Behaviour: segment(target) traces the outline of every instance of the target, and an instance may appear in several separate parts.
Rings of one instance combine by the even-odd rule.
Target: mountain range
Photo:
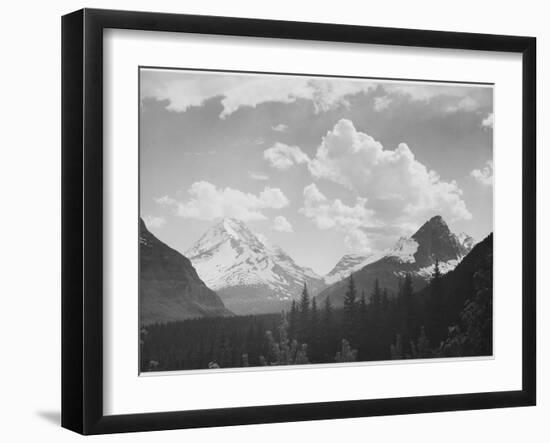
[[[401,237],[393,247],[377,256],[366,257],[361,267],[356,266],[348,275],[341,273],[344,278],[332,284],[323,291],[318,296],[321,301],[328,297],[335,306],[342,306],[348,282],[345,278],[352,274],[357,288],[360,294],[364,290],[367,296],[371,291],[377,279],[380,286],[387,289],[390,296],[398,291],[399,278],[403,278],[407,274],[411,275],[414,289],[419,289],[426,285],[430,278],[437,262],[441,273],[445,274],[455,268],[470,251],[475,243],[471,236],[464,234],[457,235],[451,232],[447,224],[441,216],[435,216],[423,224],[410,238]]]
[[[454,235],[441,216],[435,216],[422,225],[411,237],[402,237],[390,249],[369,255],[350,254],[343,256],[329,273],[324,276],[319,275],[309,268],[299,265],[281,248],[268,242],[264,237],[251,231],[244,222],[233,218],[225,218],[207,230],[192,247],[182,254],[169,247],[150,233],[140,218],[140,317],[144,324],[208,316],[242,315],[273,312],[288,308],[291,301],[299,297],[305,283],[311,296],[317,297],[319,305],[328,296],[334,306],[341,306],[347,287],[347,279],[352,273],[359,291],[369,295],[376,279],[391,295],[396,294],[399,278],[411,274],[415,289],[420,289],[429,281],[437,261],[443,275],[455,268],[474,246],[474,240],[466,234]]]

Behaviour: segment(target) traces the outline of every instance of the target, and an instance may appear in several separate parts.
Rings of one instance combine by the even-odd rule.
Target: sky
[[[226,216],[241,219],[254,231],[283,248],[299,264],[325,275],[346,253],[370,254],[391,247],[399,237],[412,235],[425,221],[435,215],[442,215],[454,233],[465,232],[480,241],[493,230],[493,87],[486,85],[381,80],[142,68],[140,74],[140,212],[150,230],[164,242],[183,253],[210,227]]]

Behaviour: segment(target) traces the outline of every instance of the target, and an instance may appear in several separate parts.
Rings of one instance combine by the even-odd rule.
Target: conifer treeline
[[[363,289],[359,295],[353,276],[349,277],[342,309],[334,309],[329,298],[325,298],[319,307],[316,298],[311,297],[305,284],[298,301],[293,301],[288,313],[197,319],[150,326],[141,332],[141,369],[145,371],[214,368],[362,361],[470,355],[489,355],[492,351],[492,268],[479,270],[470,277],[471,281],[464,285],[466,292],[458,295],[444,286],[437,262],[430,283],[425,290],[414,292],[411,276],[407,275],[400,279],[397,297],[390,299],[386,288],[381,288],[377,279],[368,295]]]

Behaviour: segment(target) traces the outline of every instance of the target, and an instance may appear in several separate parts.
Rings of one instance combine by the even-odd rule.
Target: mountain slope
[[[375,280],[379,280],[380,286],[387,288],[391,296],[397,291],[399,278],[404,277],[407,272],[411,275],[415,289],[419,289],[425,285],[431,276],[436,262],[438,260],[441,273],[445,273],[455,268],[471,249],[474,243],[472,238],[464,234],[458,236],[452,233],[441,216],[435,216],[419,228],[417,232],[409,238],[400,238],[394,246],[373,260],[367,260],[367,264],[352,273],[360,294],[363,289],[368,296],[372,290]],[[342,305],[347,286],[347,279],[335,283],[324,290],[318,297],[322,300],[328,296],[336,306]]]
[[[152,323],[173,321],[206,316],[220,316],[231,315],[215,292],[208,288],[198,275],[188,259],[159,240],[147,230],[144,222],[140,219],[139,225],[140,259],[140,325],[147,325]]]
[[[208,286],[216,291],[229,309],[238,314],[248,314],[266,312],[277,312],[291,300],[299,295],[305,282],[312,294],[316,294],[324,285],[322,278],[309,268],[299,266],[280,247],[268,244],[265,240],[251,231],[242,221],[232,218],[225,218],[206,232],[186,253],[200,276]]]
[[[361,269],[368,264],[379,259],[381,256],[352,254],[347,254],[343,256],[329,273],[325,275],[324,280],[327,285],[333,284],[350,276],[354,272]]]

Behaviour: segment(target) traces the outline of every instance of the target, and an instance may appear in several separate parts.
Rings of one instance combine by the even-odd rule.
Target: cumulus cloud
[[[404,98],[409,101],[421,103],[439,109],[444,113],[469,112],[475,112],[492,107],[492,89],[489,87],[478,87],[474,86],[414,83],[404,83],[391,82],[384,83],[381,87],[391,99],[395,99]]]
[[[153,229],[159,229],[163,227],[166,223],[166,219],[165,218],[161,216],[157,216],[145,215],[143,218],[144,222],[148,228]]]
[[[265,181],[269,179],[269,176],[268,176],[264,174],[258,173],[251,171],[250,170],[248,174],[250,178],[254,180]]]
[[[223,108],[220,117],[225,118],[243,106],[254,107],[267,102],[291,103],[299,99],[306,99],[312,101],[315,111],[320,112],[336,107],[348,105],[347,96],[374,88],[376,84],[363,80],[338,80],[302,77],[262,75],[202,73],[180,71],[145,70],[141,71],[141,83],[142,99],[152,98],[161,101],[168,100],[167,109],[177,112],[183,112],[193,106],[200,106],[213,97],[220,97]]]
[[[345,204],[339,199],[330,200],[320,191],[316,185],[312,183],[304,188],[303,194],[304,198],[304,206],[298,211],[312,220],[317,227],[322,230],[331,229],[335,229],[345,234],[345,243],[352,249],[359,250],[363,252],[370,250],[370,245],[368,237],[362,228],[371,224],[374,212],[366,207],[367,200],[357,196],[354,206],[349,206]]]
[[[396,95],[407,96],[410,100],[421,101],[428,101],[435,97],[446,97],[456,102],[447,106],[447,112],[478,109],[483,103],[488,104],[486,99],[479,100],[483,95],[478,88],[454,85],[371,81],[360,79],[336,79],[295,76],[241,74],[222,74],[210,72],[169,71],[157,69],[141,70],[141,99],[154,99],[167,102],[166,109],[176,112],[184,112],[191,107],[203,105],[207,101],[214,98],[219,99],[223,108],[219,117],[225,118],[243,107],[255,107],[267,102],[292,103],[301,99],[310,101],[317,113],[340,107],[347,107],[351,96],[361,93],[367,93],[379,87],[386,91],[386,97],[377,97],[374,108],[378,111],[385,109],[389,103],[390,96]],[[273,131],[286,131],[286,125],[279,124],[273,127]]]
[[[284,124],[280,123],[282,124],[275,125],[277,126],[272,126],[271,130],[278,132],[286,132],[288,129],[288,125]]]
[[[470,96],[466,96],[459,100],[456,104],[450,105],[445,110],[450,113],[462,111],[466,112],[470,112],[476,110],[479,106],[477,101]]]
[[[384,96],[380,96],[375,98],[374,103],[374,109],[378,112],[380,112],[385,109],[388,108],[392,101],[390,97],[386,95]]]
[[[264,158],[269,162],[271,166],[277,169],[287,169],[296,164],[309,163],[309,158],[298,146],[289,146],[285,144],[277,142],[271,147],[264,151]]]
[[[290,233],[294,232],[291,223],[283,216],[276,216],[273,222],[273,229],[276,231],[281,232]]]
[[[163,198],[156,200],[160,203],[173,206],[176,210],[176,214],[184,218],[210,221],[223,217],[234,217],[246,221],[263,220],[267,218],[262,211],[266,209],[280,209],[288,205],[289,201],[282,191],[278,188],[265,187],[263,191],[258,194],[247,193],[227,187],[222,189],[206,181],[200,181],[192,184],[188,191],[189,197],[186,201],[177,201],[171,198]]]
[[[493,129],[494,123],[494,113],[490,113],[482,120],[481,125],[482,127],[486,129]]]
[[[486,166],[480,169],[476,169],[472,170],[470,174],[475,180],[484,185],[489,186],[493,185],[493,161],[487,161]]]
[[[341,119],[323,139],[314,157],[308,164],[309,171],[314,178],[327,180],[338,184],[367,200],[369,209],[374,212],[370,223],[376,220],[380,224],[420,224],[435,213],[441,214],[449,220],[468,219],[472,217],[462,197],[462,191],[455,181],[443,181],[435,171],[430,170],[416,159],[412,151],[405,143],[401,143],[395,150],[387,150],[377,141],[369,135],[356,130],[351,120]]]

